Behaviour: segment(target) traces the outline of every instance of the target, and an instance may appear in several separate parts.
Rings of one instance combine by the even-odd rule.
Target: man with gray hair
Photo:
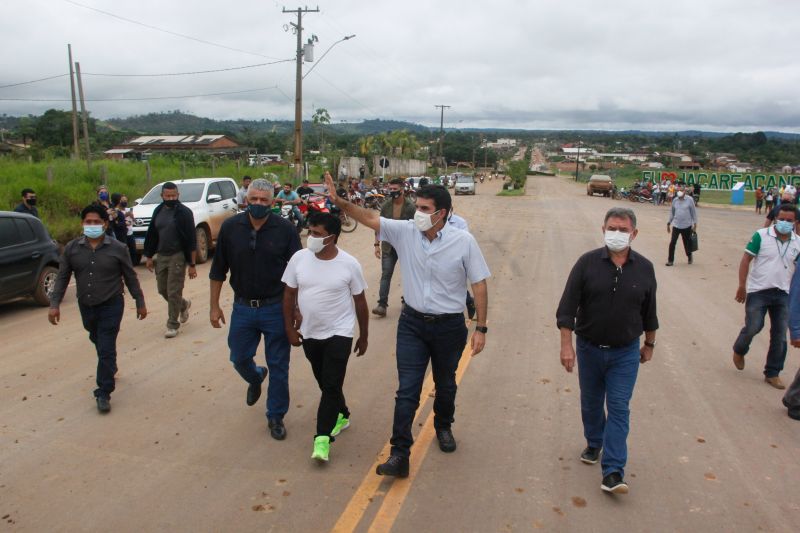
[[[652,263],[629,247],[637,234],[635,213],[630,209],[615,207],[607,212],[602,228],[605,246],[588,252],[580,257],[570,272],[556,315],[561,337],[561,364],[571,373],[576,363],[576,351],[573,346],[572,331],[577,335],[577,357],[583,426],[587,445],[579,458],[586,464],[597,464],[602,451],[602,491],[624,495],[629,490],[624,480],[624,470],[627,460],[627,437],[629,430],[629,403],[633,393],[639,366],[652,358],[658,321],[656,313],[656,280]],[[640,339],[644,331],[645,342],[640,347]]]
[[[288,378],[290,347],[285,331],[282,305],[284,284],[281,280],[290,258],[301,246],[298,234],[290,222],[270,212],[273,199],[273,185],[265,179],[255,179],[249,186],[247,192],[247,210],[224,221],[219,233],[216,250],[210,272],[210,323],[215,328],[221,328],[225,318],[219,302],[222,286],[230,271],[230,284],[234,292],[234,301],[228,337],[230,359],[238,373],[249,384],[246,397],[246,405],[253,406],[261,395],[262,383],[269,374],[266,415],[271,436],[278,441],[287,437],[283,419],[289,408],[289,395]],[[267,367],[255,366],[254,357],[263,335]]]
[[[676,197],[671,204],[670,215],[667,225],[667,233],[671,233],[671,237],[668,249],[668,260],[665,266],[673,266],[676,246],[679,235],[682,239],[684,248],[689,264],[693,264],[693,259],[691,247],[691,237],[697,226],[697,217],[696,208],[692,197],[686,195],[685,186],[680,184],[677,190]]]

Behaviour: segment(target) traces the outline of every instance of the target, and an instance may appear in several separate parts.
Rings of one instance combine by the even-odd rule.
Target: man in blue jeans
[[[752,340],[763,328],[766,314],[770,315],[770,341],[764,373],[766,383],[778,389],[786,389],[779,375],[783,368],[787,350],[786,332],[789,312],[789,294],[791,279],[795,269],[795,261],[800,251],[800,236],[794,233],[797,210],[792,203],[784,203],[778,210],[774,225],[756,231],[747,245],[739,266],[739,284],[735,298],[739,303],[745,303],[745,323],[733,346],[733,361],[736,368],[743,371],[746,357]]]
[[[414,220],[393,220],[381,216],[373,210],[363,209],[329,192],[332,203],[356,220],[379,233],[380,240],[388,242],[397,252],[402,272],[404,305],[399,319],[396,344],[396,355],[399,383],[396,395],[390,457],[375,470],[378,475],[408,477],[410,450],[413,443],[412,424],[418,407],[425,374],[430,361],[436,392],[433,406],[435,431],[440,450],[449,454],[457,449],[451,426],[454,421],[456,390],[456,370],[467,342],[468,333],[463,314],[465,292],[469,283],[474,293],[477,312],[477,326],[471,340],[471,351],[473,356],[481,352],[485,344],[488,297],[486,280],[491,274],[473,235],[447,223],[453,205],[448,190],[439,184],[420,187],[417,193]],[[328,191],[335,191],[332,178],[326,173]]]
[[[246,405],[254,405],[260,397],[262,383],[269,373],[266,414],[271,437],[281,441],[287,436],[283,419],[289,408],[289,392],[288,379],[290,347],[285,331],[282,306],[284,285],[281,279],[292,255],[301,248],[299,237],[291,223],[270,212],[273,199],[273,186],[265,179],[256,179],[250,185],[247,192],[247,211],[225,220],[219,232],[216,249],[210,272],[210,322],[215,329],[226,322],[219,301],[222,286],[230,270],[230,285],[234,291],[234,303],[228,338],[230,359],[238,373],[248,384]],[[253,357],[263,335],[267,367],[257,367]]]
[[[597,464],[602,451],[602,490],[609,493],[626,494],[629,488],[624,479],[624,470],[627,460],[627,438],[629,430],[630,403],[640,365],[652,359],[658,321],[656,311],[656,280],[652,263],[629,247],[637,234],[636,217],[632,210],[618,207],[608,210],[602,227],[605,246],[586,253],[578,259],[569,276],[557,312],[557,325],[561,333],[561,364],[571,373],[576,363],[576,352],[572,343],[572,331],[577,334],[577,358],[581,399],[581,412],[587,446],[579,458],[586,464]],[[640,347],[640,337],[644,331],[644,345]]]

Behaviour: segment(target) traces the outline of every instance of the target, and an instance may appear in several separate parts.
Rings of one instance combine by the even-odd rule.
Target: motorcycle
[[[364,207],[370,209],[380,210],[386,196],[380,192],[376,189],[365,192]]]
[[[319,195],[304,195],[302,198],[304,202],[300,212],[303,212],[305,217],[305,226],[307,227],[309,216],[312,212],[329,213],[334,214],[340,218],[343,233],[350,233],[354,231],[358,225],[357,221],[335,206],[329,201],[327,197]],[[305,206],[305,211],[302,210]]]
[[[278,207],[278,214],[284,219],[289,221],[296,229],[299,234],[302,230],[303,226],[300,225],[299,221],[295,215],[293,208],[293,205],[289,204],[281,203]]]
[[[480,183],[483,183],[485,178],[484,177],[482,174],[479,179]]]

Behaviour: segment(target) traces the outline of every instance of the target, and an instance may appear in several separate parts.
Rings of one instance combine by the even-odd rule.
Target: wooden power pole
[[[69,71],[70,77],[71,96],[72,106],[72,118],[73,140],[73,159],[80,159],[79,146],[79,138],[78,127],[77,108],[76,97],[75,80],[71,48],[71,44],[68,44]]]
[[[85,144],[87,165],[88,170],[91,171],[91,159],[90,144],[88,128],[88,119],[84,96],[80,66],[80,62],[76,62],[75,67],[77,78],[78,91],[80,100],[83,134]]]
[[[319,9],[300,8],[293,10],[288,10],[283,7],[283,13],[297,13],[297,23],[290,23],[296,30],[297,41],[296,62],[296,89],[295,102],[294,155],[295,174],[298,183],[302,175],[303,169],[302,149],[303,151],[302,126],[302,68],[304,52],[302,38],[302,14],[312,12],[319,12]]]
[[[452,106],[446,105],[435,105],[435,107],[441,109],[440,125],[439,146],[439,164],[443,163],[443,138],[444,134],[443,127],[443,117],[445,108],[449,108]]]

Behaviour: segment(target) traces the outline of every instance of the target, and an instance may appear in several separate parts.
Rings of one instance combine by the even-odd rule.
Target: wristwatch
[[[648,347],[653,348],[656,346],[656,341],[650,342],[646,341],[645,340],[644,345]]]
[[[488,327],[484,326],[476,326],[475,330],[484,334],[486,334],[488,331]]]

